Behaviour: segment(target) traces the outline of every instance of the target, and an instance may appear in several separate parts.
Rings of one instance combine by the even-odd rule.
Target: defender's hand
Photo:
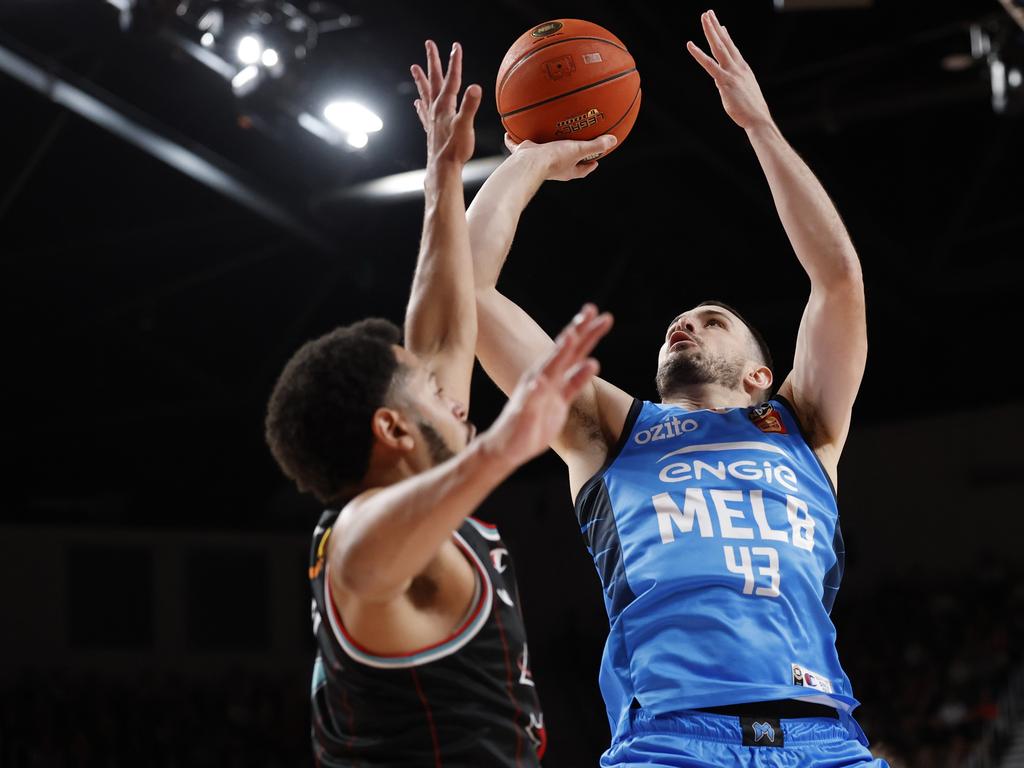
[[[536,164],[544,179],[564,181],[585,177],[594,171],[598,165],[597,159],[612,148],[618,141],[614,135],[606,134],[589,141],[559,140],[538,144],[529,140],[516,144],[506,132],[505,137],[505,145],[513,154],[529,159]]]
[[[433,41],[427,40],[425,44],[427,59],[427,72],[418,65],[413,65],[410,69],[420,97],[413,104],[427,134],[428,166],[441,159],[464,164],[472,157],[475,143],[473,121],[482,99],[482,91],[479,85],[468,86],[463,97],[461,107],[457,109],[457,97],[461,85],[462,63],[462,48],[458,42],[453,45],[447,72],[442,75],[442,67],[437,47]]]
[[[587,303],[557,338],[554,349],[548,357],[523,375],[505,407],[494,424],[482,438],[488,441],[494,452],[511,466],[518,466],[543,452],[564,428],[571,405],[580,392],[598,372],[598,362],[587,356],[612,326],[612,316],[607,313],[598,314],[596,307]]]
[[[713,56],[708,55],[691,41],[687,41],[687,50],[714,80],[719,90],[725,112],[741,127],[747,130],[772,121],[769,110],[753,72],[743,58],[728,32],[719,22],[713,11],[708,11],[701,15],[702,26]]]

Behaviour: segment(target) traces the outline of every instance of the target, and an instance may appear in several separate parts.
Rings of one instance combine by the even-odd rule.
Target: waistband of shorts
[[[752,702],[711,707],[699,707],[693,710],[708,713],[744,717],[782,719],[813,718],[820,718],[839,719],[839,712],[833,707],[818,703],[794,699],[783,699],[774,701]]]
[[[643,709],[633,709],[629,713],[630,730],[633,734],[642,733],[676,733],[711,741],[741,745],[743,740],[740,716],[712,713],[696,710],[687,710],[664,714],[656,714]],[[843,742],[856,736],[846,724],[846,718],[811,717],[807,718],[779,718],[786,746]]]

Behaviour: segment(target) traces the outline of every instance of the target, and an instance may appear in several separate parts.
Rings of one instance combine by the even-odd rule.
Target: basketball
[[[641,101],[640,77],[633,58],[621,40],[599,25],[576,19],[561,19],[546,22],[530,30],[517,39],[504,57],[497,76],[496,101],[503,126],[514,141],[529,140],[540,143],[561,139],[589,140],[607,133],[616,135],[620,147],[635,122]]]

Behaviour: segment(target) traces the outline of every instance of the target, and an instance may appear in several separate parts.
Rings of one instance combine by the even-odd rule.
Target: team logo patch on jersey
[[[819,673],[811,671],[806,668],[796,664],[791,664],[792,670],[793,684],[817,690],[823,693],[830,694],[833,692],[832,684],[828,677]]]
[[[743,739],[742,746],[773,747],[784,747],[784,737],[780,721],[772,718],[760,718],[740,717]]]
[[[766,403],[752,409],[749,413],[749,417],[754,424],[762,431],[768,433],[775,433],[786,434],[788,433],[780,415],[771,403]]]
[[[325,561],[325,551],[327,543],[331,533],[332,528],[329,527],[324,531],[317,548],[316,562],[308,568],[308,576],[310,580],[315,580],[320,574],[323,569]]]

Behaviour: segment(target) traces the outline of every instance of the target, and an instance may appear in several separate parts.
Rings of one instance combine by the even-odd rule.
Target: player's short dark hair
[[[747,321],[739,311],[725,302],[717,300],[705,300],[696,306],[717,306],[725,309],[737,317],[748,329],[751,333],[759,350],[762,359],[759,361],[774,372],[774,368],[773,359],[770,350],[766,341],[762,334],[751,324]]]
[[[286,364],[269,399],[265,423],[265,437],[275,459],[286,476],[293,480],[301,491],[313,493],[323,504],[335,503],[351,494],[367,473],[373,440],[371,421],[376,410],[387,403],[393,387],[405,370],[396,358],[394,347],[401,339],[400,329],[389,321],[373,318],[336,329],[303,345]]]

